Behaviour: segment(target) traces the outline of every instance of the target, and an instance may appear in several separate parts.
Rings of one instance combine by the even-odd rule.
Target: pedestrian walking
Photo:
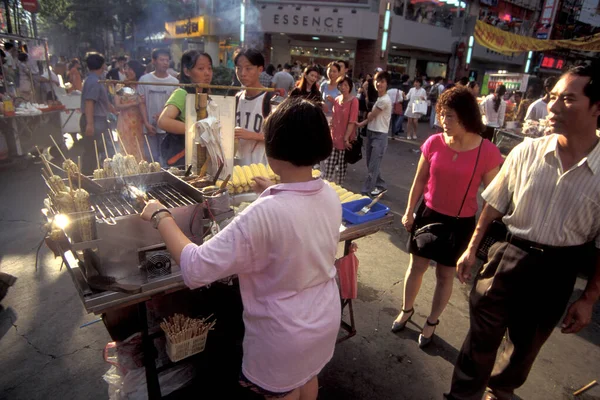
[[[316,83],[319,78],[319,68],[314,66],[305,68],[301,78],[296,87],[290,93],[290,97],[299,96],[315,102],[322,102],[322,96]]]
[[[358,99],[352,95],[353,82],[348,76],[340,76],[337,81],[338,87],[341,94],[334,99],[332,116],[331,121],[331,133],[333,141],[333,149],[331,155],[321,163],[321,170],[324,174],[322,178],[340,185],[343,184],[347,170],[347,164],[345,160],[345,150],[352,148],[352,142],[356,140],[356,130],[359,108]]]
[[[271,64],[270,64],[260,73],[259,80],[260,84],[264,87],[268,87],[267,88],[271,87],[271,85],[275,72],[275,67]]]
[[[197,89],[194,87],[177,88],[171,95],[159,117],[158,122],[158,127],[166,132],[165,138],[161,142],[161,156],[168,167],[185,165],[185,129],[186,97],[188,93],[195,94]],[[213,61],[209,54],[196,50],[188,50],[182,54],[181,63],[180,83],[195,83],[210,84],[213,76]],[[201,89],[202,93],[208,89]]]
[[[451,389],[446,399],[457,400],[480,400],[486,391],[486,399],[508,400],[513,398],[514,391],[524,383],[540,350],[559,322],[570,299],[578,273],[583,268],[592,272],[580,297],[569,306],[561,327],[563,333],[570,334],[578,332],[590,323],[593,309],[600,296],[600,209],[597,201],[600,197],[600,143],[596,133],[600,115],[600,71],[597,67],[587,66],[572,69],[563,75],[552,90],[548,109],[553,133],[534,140],[527,140],[516,146],[508,156],[498,175],[481,196],[486,202],[474,234],[467,249],[458,262],[457,275],[461,283],[470,278],[479,246],[493,221],[503,221],[508,232],[489,248],[486,263],[476,277],[469,299],[470,327],[455,365]],[[502,351],[497,354],[503,340]]]
[[[340,325],[341,313],[340,297],[334,262],[338,246],[342,210],[336,192],[321,179],[312,179],[312,165],[321,161],[331,153],[332,143],[327,122],[320,106],[299,97],[283,101],[265,123],[264,129],[270,166],[281,178],[281,183],[275,186],[266,179],[256,178],[255,190],[263,194],[210,240],[199,246],[191,242],[182,232],[163,205],[155,201],[150,201],[142,214],[143,220],[153,220],[169,251],[180,267],[184,283],[193,290],[234,274],[239,277],[245,329],[240,384],[267,399],[318,399],[318,375],[332,358]]]
[[[429,119],[430,127],[433,129],[437,127],[440,127],[440,123],[437,117],[436,112],[436,104],[440,95],[444,92],[443,77],[436,77],[432,86],[429,91],[428,98],[430,102],[431,108],[430,121]]]
[[[123,145],[127,151],[135,157],[138,163],[144,158],[143,152],[137,150],[144,148],[145,142],[143,136],[143,119],[141,109],[146,107],[144,98],[138,93],[136,84],[132,83],[138,81],[145,72],[145,67],[139,62],[135,60],[130,60],[124,65],[123,69],[126,85],[117,92],[114,98],[115,107],[118,111],[117,126],[117,130]]]
[[[407,95],[408,103],[405,112],[405,117],[408,118],[407,133],[407,140],[417,140],[418,120],[424,114],[420,113],[416,113],[413,111],[413,107],[416,101],[426,101],[427,97],[427,93],[422,87],[422,82],[417,78],[414,79],[413,87],[409,91]]]
[[[331,118],[333,112],[333,108],[335,100],[340,94],[340,92],[338,89],[338,77],[345,76],[340,74],[340,65],[335,62],[330,62],[327,67],[327,75],[328,79],[323,82],[320,87],[320,92],[322,93],[324,105],[324,110],[326,117]]]
[[[387,190],[387,185],[381,176],[380,168],[388,143],[388,135],[392,109],[392,102],[387,93],[390,77],[389,73],[383,71],[376,74],[374,79],[376,88],[379,96],[371,111],[365,120],[359,123],[357,127],[367,126],[367,139],[365,147],[368,173],[361,191],[364,195],[376,196]]]
[[[278,89],[283,89],[284,93],[283,97],[287,97],[289,92],[291,92],[294,88],[295,80],[291,73],[291,66],[289,63],[285,63],[283,69],[283,70],[276,73],[273,78],[271,82],[271,87]]]
[[[435,329],[452,293],[456,262],[466,248],[476,224],[475,216],[477,212],[477,195],[480,184],[487,186],[498,173],[503,158],[495,145],[481,137],[482,126],[479,108],[474,97],[466,88],[455,88],[442,93],[436,106],[443,129],[442,133],[430,136],[421,147],[422,152],[402,222],[410,237],[408,247],[410,254],[410,263],[405,277],[402,310],[392,325],[392,332],[401,331],[414,314],[414,304],[430,260],[436,261],[436,283],[431,310],[418,340],[420,348],[426,347],[433,340]],[[422,196],[421,204],[417,206]]]
[[[149,142],[153,158],[160,162],[161,166],[166,167],[166,161],[162,159],[160,152],[160,146],[166,135],[165,131],[158,127],[158,121],[160,114],[171,95],[177,87],[173,86],[163,86],[163,84],[177,84],[180,82],[168,73],[169,65],[171,61],[171,56],[168,49],[154,49],[152,53],[152,62],[155,68],[153,72],[143,75],[139,81],[147,84],[137,86],[137,91],[145,100],[145,107],[141,107],[145,133]],[[146,149],[146,145],[141,148]]]
[[[548,77],[544,82],[543,88],[544,92],[544,96],[542,98],[538,99],[531,104],[528,108],[526,113],[525,120],[538,121],[542,119],[545,119],[548,113],[548,108],[547,106],[550,101],[550,93],[553,88],[557,82],[556,77]]]
[[[493,94],[488,95],[483,102],[482,107],[485,118],[485,123],[486,127],[484,132],[483,137],[489,140],[493,140],[494,133],[496,128],[500,128],[504,125],[504,121],[506,109],[506,103],[503,98],[506,92],[506,87],[503,85],[499,85]]]

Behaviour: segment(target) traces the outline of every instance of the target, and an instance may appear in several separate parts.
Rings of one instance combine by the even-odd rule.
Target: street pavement
[[[36,270],[36,251],[43,235],[40,210],[46,191],[36,164],[24,170],[7,169],[0,172],[0,270],[18,277],[16,284],[11,288],[0,309],[0,399],[108,399],[107,385],[101,377],[111,366],[103,361],[102,350],[110,339],[101,322],[80,328],[98,317],[86,313],[67,271],[45,246],[40,247],[38,265]],[[393,226],[369,237],[358,240],[359,276],[358,299],[353,302],[358,335],[338,345],[334,356],[320,376],[320,399],[442,399],[442,393],[448,390],[455,360],[469,325],[467,298],[470,287],[456,281],[453,295],[437,329],[435,341],[425,352],[418,348],[416,340],[430,308],[435,282],[434,270],[428,271],[417,299],[415,316],[404,332],[392,334],[389,327],[401,308],[403,282],[409,259],[405,245],[408,237],[400,222],[419,157],[417,141],[390,141],[383,163],[382,175],[390,187],[382,202],[390,207],[397,218]],[[557,329],[541,352],[525,385],[517,391],[518,398],[530,400],[571,399],[573,391],[600,377],[600,309],[597,305],[592,324],[578,335],[564,335]],[[363,161],[349,167],[346,188],[358,193],[367,170]],[[600,399],[600,387],[596,386],[577,399]],[[422,141],[431,131],[422,123],[418,134]],[[578,279],[574,299],[585,286],[585,281]]]

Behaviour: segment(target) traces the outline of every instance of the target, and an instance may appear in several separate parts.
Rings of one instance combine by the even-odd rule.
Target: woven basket
[[[169,358],[172,362],[177,362],[188,357],[199,353],[203,351],[205,348],[208,332],[207,330],[203,335],[197,336],[184,341],[179,343],[171,343],[168,336],[167,337],[166,351]]]

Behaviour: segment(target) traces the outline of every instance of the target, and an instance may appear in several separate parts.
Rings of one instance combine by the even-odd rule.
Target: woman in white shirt
[[[503,99],[506,92],[506,87],[503,85],[499,85],[493,94],[488,95],[485,99],[482,106],[485,117],[485,121],[486,129],[483,134],[484,139],[492,140],[495,129],[503,127],[506,109],[506,103]]]
[[[405,111],[405,117],[408,118],[407,131],[407,139],[417,140],[417,136],[418,120],[423,114],[419,113],[414,113],[412,109],[414,103],[418,100],[423,101],[427,101],[427,94],[425,90],[421,87],[422,83],[419,78],[415,78],[414,83],[414,87],[410,89],[406,97],[409,101],[407,107]]]

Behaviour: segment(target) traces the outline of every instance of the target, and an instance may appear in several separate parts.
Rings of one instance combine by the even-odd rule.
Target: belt
[[[546,255],[550,254],[555,255],[559,253],[563,254],[581,250],[590,246],[591,243],[586,243],[581,245],[571,246],[555,246],[545,245],[523,239],[516,236],[509,232],[508,232],[506,236],[506,242],[507,242],[526,251],[531,254]]]

